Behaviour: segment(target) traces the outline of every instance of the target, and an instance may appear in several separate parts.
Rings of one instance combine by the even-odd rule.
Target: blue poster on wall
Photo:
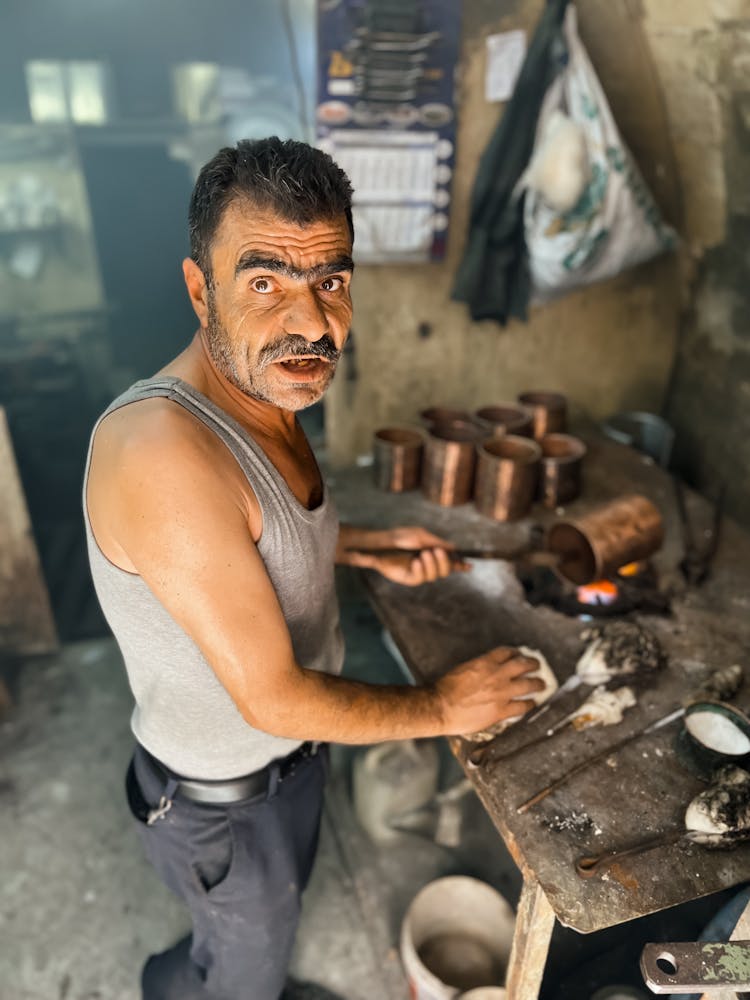
[[[346,170],[354,186],[355,257],[364,263],[419,262],[442,259],[445,252],[455,151],[455,78],[460,32],[460,0],[318,0],[318,97],[316,111],[317,142]]]

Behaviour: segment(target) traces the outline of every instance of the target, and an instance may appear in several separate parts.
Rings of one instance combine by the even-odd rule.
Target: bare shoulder
[[[105,461],[108,457],[120,458],[132,451],[139,452],[143,449],[166,450],[196,447],[202,440],[206,443],[211,432],[184,408],[162,397],[154,397],[125,405],[106,416],[98,428],[95,439],[95,448]]]
[[[153,529],[185,507],[209,517],[231,518],[259,537],[260,527],[256,528],[259,511],[252,489],[231,453],[213,432],[183,407],[162,398],[153,398],[132,403],[110,414],[102,421],[95,435],[87,492],[88,513],[97,542],[107,557],[123,569],[131,570],[131,562],[125,554],[128,539],[146,517]]]
[[[147,473],[155,479],[174,478],[178,479],[195,474],[196,466],[208,477],[219,476],[226,487],[247,482],[232,454],[214,432],[183,407],[164,398],[152,398],[130,404],[108,415],[99,426],[94,441],[91,475],[94,479],[103,473],[117,481],[123,477]]]

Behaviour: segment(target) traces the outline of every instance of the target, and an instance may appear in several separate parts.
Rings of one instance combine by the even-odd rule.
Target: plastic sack
[[[547,90],[537,124],[534,155],[541,153],[550,131],[555,132],[555,120],[564,116],[579,127],[585,141],[588,160],[585,187],[573,206],[566,211],[552,207],[538,188],[528,185],[524,207],[524,227],[535,301],[548,299],[577,287],[605,279],[676,246],[676,234],[664,221],[633,159],[622,140],[603,91],[578,34],[576,10],[571,4],[565,14],[564,33],[569,62]],[[534,156],[531,159],[526,183],[534,173]]]

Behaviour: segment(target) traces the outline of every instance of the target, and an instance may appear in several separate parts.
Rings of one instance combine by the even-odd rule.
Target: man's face
[[[208,316],[206,334],[212,359],[225,378],[247,395],[287,410],[300,410],[319,400],[332,380],[340,354],[349,332],[352,312],[350,292],[352,246],[346,219],[323,220],[300,226],[281,219],[274,212],[260,211],[244,200],[234,200],[226,208],[211,246],[212,280],[207,291]]]

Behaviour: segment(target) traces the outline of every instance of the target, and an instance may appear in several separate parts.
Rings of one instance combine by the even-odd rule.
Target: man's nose
[[[313,289],[309,288],[297,290],[289,301],[284,321],[285,333],[302,336],[311,343],[318,340],[324,335],[330,333],[328,318],[318,297]]]

